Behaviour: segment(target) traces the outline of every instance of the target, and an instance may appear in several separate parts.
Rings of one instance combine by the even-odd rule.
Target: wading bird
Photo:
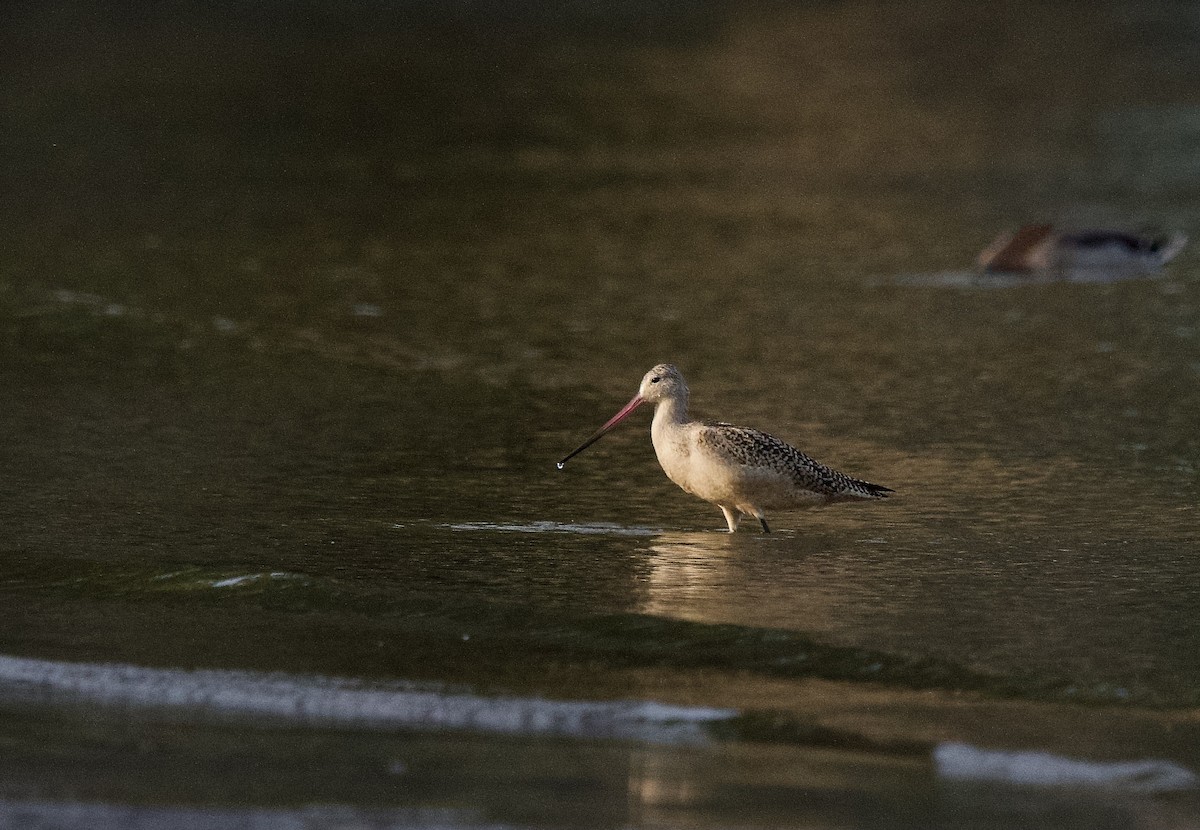
[[[672,364],[659,364],[644,375],[638,393],[594,434],[556,464],[559,468],[610,431],[644,402],[656,405],[650,434],[657,457],[666,475],[685,491],[720,507],[731,533],[735,532],[742,516],[755,516],[765,532],[770,532],[764,510],[819,506],[834,502],[880,500],[894,490],[845,475],[822,464],[783,441],[760,431],[720,422],[689,421],[687,411],[689,391],[681,372]]]

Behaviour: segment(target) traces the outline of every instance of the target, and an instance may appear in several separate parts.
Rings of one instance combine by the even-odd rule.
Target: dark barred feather
[[[704,422],[704,428],[699,434],[699,442],[729,460],[748,467],[768,468],[791,477],[797,486],[830,498],[886,498],[892,489],[850,477],[819,462],[792,446],[766,433],[721,422]]]

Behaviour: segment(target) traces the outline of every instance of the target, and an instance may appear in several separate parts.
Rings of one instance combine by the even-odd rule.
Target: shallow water
[[[79,6],[23,7],[4,35],[0,96],[13,118],[0,143],[10,185],[0,197],[0,372],[5,390],[0,565],[0,824],[82,827],[528,826],[1187,827],[1200,825],[1200,663],[1197,473],[1200,468],[1200,282],[1192,249],[1152,277],[1081,284],[978,279],[968,266],[999,230],[1029,221],[1195,230],[1200,19],[1187,4],[1034,5],[956,10],[917,0],[899,4],[511,10],[405,4],[261,11],[224,3],[132,18]],[[898,490],[886,503],[772,515],[773,534],[725,534],[719,511],[678,491],[656,467],[643,412],[559,471],[553,464],[628,400],[645,368],[664,359],[682,366],[697,413],[767,429],[842,470]],[[1114,775],[1107,762],[1136,762],[1182,786],[1149,788]]]

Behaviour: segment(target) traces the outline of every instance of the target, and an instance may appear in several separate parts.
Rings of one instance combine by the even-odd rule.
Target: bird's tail
[[[870,499],[870,500],[887,498],[890,494],[896,492],[891,488],[852,478],[848,478],[842,494],[843,498],[858,499]]]
[[[1153,240],[1152,249],[1158,257],[1160,262],[1165,264],[1171,261],[1186,245],[1188,240],[1185,234],[1178,232]]]

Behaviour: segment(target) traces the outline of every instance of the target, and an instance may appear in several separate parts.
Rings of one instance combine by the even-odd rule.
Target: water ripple
[[[114,707],[186,709],[221,716],[265,718],[308,726],[469,730],[505,734],[635,739],[656,743],[698,743],[707,740],[706,725],[735,718],[738,713],[729,709],[675,706],[649,701],[560,701],[535,698],[490,697],[418,687],[402,683],[369,683],[341,678],[219,670],[158,669],[125,664],[75,663],[0,655],[0,697],[43,704],[86,703]]]
[[[49,830],[60,828],[86,828],[90,830],[145,830],[167,827],[177,830],[323,830],[330,827],[386,830],[470,828],[474,830],[498,830],[509,825],[482,822],[472,812],[446,809],[392,808],[375,809],[336,805],[314,805],[296,808],[232,808],[130,805],[76,802],[30,801],[0,801],[0,827],[34,827]]]
[[[1156,759],[1110,762],[1087,761],[1043,752],[987,750],[963,743],[943,743],[934,750],[933,757],[939,776],[951,780],[984,781],[1031,786],[1054,787],[1088,787],[1111,788],[1147,793],[1160,793],[1192,789],[1198,784],[1196,773],[1172,762]]]

